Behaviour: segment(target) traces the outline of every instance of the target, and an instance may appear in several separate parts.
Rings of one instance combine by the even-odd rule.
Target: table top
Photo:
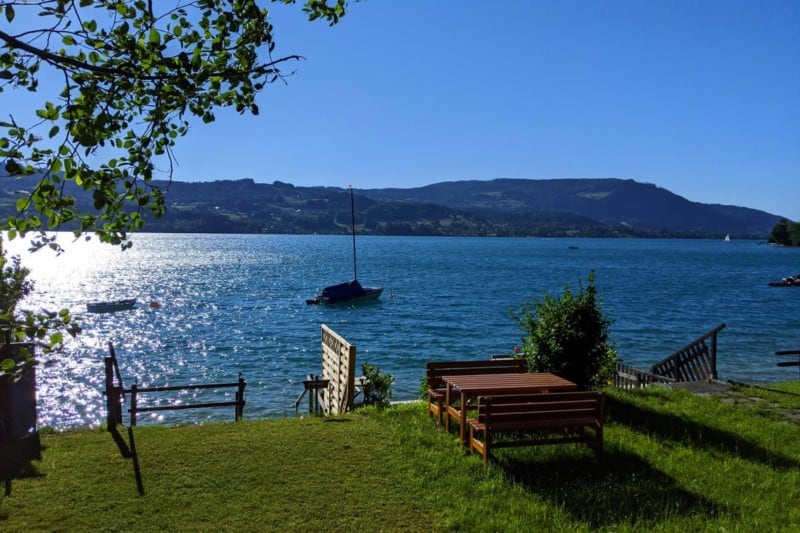
[[[498,373],[490,374],[452,375],[441,378],[451,387],[464,394],[476,395],[481,394],[502,394],[547,391],[565,391],[578,390],[576,384],[551,373]]]

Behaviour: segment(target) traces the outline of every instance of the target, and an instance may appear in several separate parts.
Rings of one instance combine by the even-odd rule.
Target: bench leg
[[[443,405],[442,401],[430,400],[429,401],[428,409],[429,413],[429,417],[431,418],[435,415],[437,419],[437,425],[442,426],[444,421],[443,418]]]
[[[489,452],[489,436],[485,431],[483,434],[484,440],[482,441],[476,438],[476,430],[470,425],[469,438],[470,453],[477,452],[482,456],[482,461],[484,465],[487,465]]]

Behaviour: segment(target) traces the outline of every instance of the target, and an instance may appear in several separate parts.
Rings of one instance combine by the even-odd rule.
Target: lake
[[[752,241],[693,240],[388,237],[358,237],[358,279],[364,284],[385,287],[378,303],[351,307],[306,305],[305,301],[324,286],[353,278],[351,236],[136,234],[133,248],[125,252],[93,241],[73,241],[68,233],[61,240],[67,252],[57,257],[45,250],[30,255],[20,240],[5,244],[31,269],[37,290],[25,307],[66,308],[81,316],[84,332],[57,355],[40,357],[44,364],[38,366],[39,425],[62,429],[99,425],[105,418],[103,363],[109,341],[114,343],[126,386],[235,381],[240,372],[247,381],[245,417],[295,416],[294,401],[302,391],[304,376],[321,371],[320,326],[324,323],[357,346],[357,358],[394,375],[393,400],[416,398],[427,360],[481,358],[520,347],[522,332],[509,313],[533,298],[559,295],[568,286],[575,291],[593,269],[604,312],[612,319],[611,337],[620,359],[646,369],[721,323],[728,325],[719,335],[718,364],[720,378],[763,382],[798,378],[795,370],[776,368],[774,350],[800,348],[800,288],[771,288],[766,283],[800,272],[800,249],[780,248]],[[232,419],[232,409],[160,413],[144,420],[163,423]],[[109,314],[86,314],[85,302],[138,297],[136,309]]]

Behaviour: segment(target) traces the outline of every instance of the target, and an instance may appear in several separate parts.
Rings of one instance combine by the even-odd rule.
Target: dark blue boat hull
[[[312,300],[306,301],[309,303],[334,304],[339,303],[354,303],[374,300],[378,299],[383,289],[382,287],[363,287],[356,279],[343,283],[326,287]]]

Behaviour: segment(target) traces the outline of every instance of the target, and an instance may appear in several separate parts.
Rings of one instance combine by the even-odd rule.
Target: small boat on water
[[[326,287],[313,299],[307,301],[308,304],[356,303],[377,300],[382,292],[383,287],[363,287],[355,278],[353,280],[339,284]]]
[[[125,299],[109,301],[95,302],[86,303],[87,311],[91,313],[104,313],[113,312],[132,309],[135,305],[137,301],[137,298]]]
[[[779,281],[769,282],[768,285],[775,287],[800,287],[800,273],[793,276],[789,276],[784,278]]]
[[[383,287],[365,287],[360,284],[357,278],[356,243],[355,240],[355,221],[353,189],[350,187],[352,228],[354,277],[351,281],[325,287],[322,291],[313,298],[306,300],[306,304],[320,304],[359,303],[371,301],[376,301],[381,295]]]

